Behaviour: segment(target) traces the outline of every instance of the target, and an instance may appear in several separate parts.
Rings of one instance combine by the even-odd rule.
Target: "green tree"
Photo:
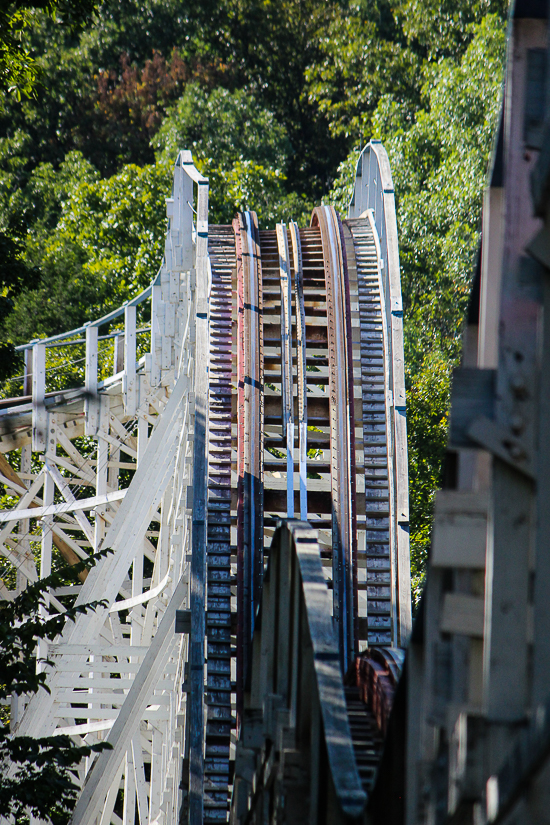
[[[423,59],[409,45],[402,28],[394,18],[393,8],[383,0],[378,3],[351,3],[348,14],[335,16],[321,45],[322,53],[319,59],[309,65],[306,72],[308,96],[318,107],[329,123],[331,132],[345,146],[358,144],[363,136],[367,140],[372,134],[372,118],[381,97],[390,92],[407,112],[411,122],[420,103],[419,89]]]
[[[472,0],[468,2],[453,0],[397,0],[394,6],[394,14],[399,21],[405,35],[416,51],[429,60],[437,60],[443,57],[456,57],[463,53],[473,38],[473,24],[478,24],[488,15],[497,15],[503,22],[506,18],[509,4],[507,0]]]
[[[322,45],[333,18],[346,13],[348,3],[334,0],[248,0],[239,3],[206,1],[202,3],[183,1],[181,7],[188,39],[188,52],[203,57],[214,56],[232,68],[231,79],[237,87],[253,89],[262,106],[273,112],[279,122],[284,124],[292,147],[287,174],[286,192],[293,191],[317,199],[327,192],[343,150],[341,142],[331,136],[328,121],[308,93],[306,74],[308,67],[316,62],[322,53]]]
[[[299,197],[289,199],[284,187],[291,154],[291,146],[286,130],[273,113],[264,107],[251,89],[229,90],[219,87],[210,92],[197,82],[188,84],[183,95],[171,110],[153,140],[160,160],[173,159],[181,147],[190,149],[201,170],[210,180],[210,208],[212,222],[229,223],[238,209],[251,208],[257,210],[261,224],[269,225],[292,209],[300,213],[310,208],[310,204]]]
[[[506,16],[507,0],[481,0],[472,3],[460,0],[351,0],[343,14],[332,16],[326,37],[321,41],[321,54],[311,63],[306,72],[308,95],[326,117],[335,136],[358,143],[361,135],[367,140],[377,132],[373,117],[382,98],[389,96],[400,112],[405,127],[412,125],[417,111],[423,107],[423,87],[426,81],[425,71],[436,70],[438,61],[446,57],[459,61],[474,37],[474,26],[491,14],[503,22]]]
[[[70,188],[66,178],[43,165],[31,179],[29,186],[36,188],[38,179],[51,185],[44,185],[43,197],[59,203],[59,218],[52,229],[44,224],[26,238],[25,262],[40,272],[39,282],[31,288],[23,288],[13,300],[13,307],[4,322],[4,336],[15,345],[39,336],[52,335],[78,326],[87,320],[95,319],[145,288],[156,274],[162,258],[166,221],[164,201],[170,190],[171,170],[169,165],[161,163],[141,168],[133,165],[126,165],[119,174],[104,181],[78,153],[73,153],[60,169],[74,174]]]
[[[391,93],[382,96],[372,114],[372,136],[382,138],[389,155],[396,194],[405,326],[405,358],[408,401],[408,430],[411,513],[411,555],[414,593],[419,596],[430,538],[433,498],[438,487],[447,435],[450,373],[460,360],[461,334],[468,301],[479,237],[483,187],[500,105],[505,43],[505,26],[501,17],[493,13],[462,31],[466,45],[462,55],[424,62],[419,107],[412,119],[409,105]],[[356,151],[341,165],[332,196],[341,210],[351,194],[357,156]]]
[[[28,813],[58,825],[66,822],[79,792],[73,773],[81,759],[111,746],[104,742],[88,746],[76,746],[69,736],[32,737],[10,732],[9,714],[3,711],[0,720],[0,816],[22,822],[28,821]],[[53,641],[63,629],[67,621],[75,621],[78,615],[97,609],[105,603],[100,601],[77,606],[67,604],[65,612],[49,617],[40,614],[49,588],[61,586],[74,573],[94,566],[105,553],[101,553],[71,568],[61,568],[50,576],[28,586],[11,600],[0,600],[0,701],[6,706],[11,696],[31,695],[41,690],[47,690],[47,671],[36,673],[36,643],[41,640]],[[42,664],[52,664],[46,659]]]
[[[30,97],[35,91],[36,85],[41,76],[40,69],[33,55],[28,36],[28,31],[35,21],[36,10],[42,10],[51,16],[63,21],[74,32],[86,22],[99,5],[99,0],[14,0],[10,2],[5,0],[0,7],[0,89],[14,95],[18,101],[23,95]]]
[[[460,61],[449,58],[425,65],[421,107],[410,128],[402,108],[390,94],[382,97],[373,119],[374,136],[382,138],[389,153],[397,196],[400,231],[400,249],[406,316],[406,360],[412,374],[418,369],[426,352],[438,350],[452,363],[456,363],[460,353],[462,325],[469,297],[474,257],[478,245],[483,187],[500,105],[505,41],[504,24],[497,15],[489,15],[470,28],[471,40]]]

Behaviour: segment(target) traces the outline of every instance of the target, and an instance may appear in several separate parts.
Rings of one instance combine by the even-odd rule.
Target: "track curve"
[[[83,737],[106,730],[118,749],[104,759],[106,775],[92,772],[77,807],[75,825],[114,818],[120,780],[124,776],[124,821],[165,822],[216,823],[232,819],[247,822],[245,809],[254,794],[247,770],[260,790],[272,759],[279,765],[281,789],[317,748],[330,752],[327,729],[342,737],[342,752],[353,764],[351,789],[330,757],[327,764],[336,793],[327,795],[344,817],[359,817],[372,784],[381,745],[381,678],[371,690],[380,660],[396,662],[410,632],[406,431],[401,303],[395,208],[387,155],[375,141],[361,155],[349,218],[342,219],[332,206],[316,207],[307,228],[292,222],[260,230],[255,212],[240,212],[230,226],[208,225],[208,183],[194,167],[189,152],[177,157],[164,264],[148,292],[90,326],[61,336],[80,346],[85,333],[86,387],[54,396],[46,391],[46,349],[60,341],[33,342],[33,396],[1,409],[3,450],[22,449],[20,465],[30,472],[32,451],[47,454],[44,501],[54,501],[53,480],[67,500],[54,506],[57,532],[53,540],[43,528],[42,550],[99,548],[106,534],[117,548],[116,579],[105,568],[85,592],[110,587],[110,617],[81,620],[83,638],[104,645],[82,649],[82,673],[71,678],[76,702],[89,689],[83,678],[107,668],[126,677],[129,700],[121,717],[138,721],[112,725],[122,703],[114,688],[103,720],[89,697],[88,723],[71,726],[77,713],[64,697],[64,673],[75,655],[72,644],[56,646],[59,665],[51,701],[32,704],[23,724],[74,729]],[[334,705],[318,696],[323,725],[314,732],[306,713],[296,729],[297,682],[285,684],[283,674],[300,674],[302,665],[287,658],[298,654],[309,669],[312,640],[303,629],[314,620],[310,586],[317,592],[325,610],[314,677],[322,685],[324,660],[339,701]],[[98,382],[98,330],[124,316],[124,365],[119,359],[118,327],[105,338],[114,338],[114,376]],[[277,639],[265,617],[264,576],[278,577],[292,546],[296,552],[287,583],[277,579]],[[151,350],[136,362],[136,307],[151,299]],[[87,508],[98,507],[95,533],[51,459],[71,475],[71,484],[94,487]],[[23,508],[20,532],[6,544],[8,558],[24,558],[30,516]],[[178,631],[184,634],[172,654],[163,617],[181,607]],[[96,465],[79,455],[71,441],[83,435],[97,439]],[[272,690],[257,696],[266,660],[272,662]],[[11,482],[33,507],[39,478],[27,490],[21,478]],[[310,821],[323,821],[322,794],[308,814]],[[119,489],[118,470],[133,474],[128,491]],[[52,722],[49,708],[61,705],[61,723]],[[282,543],[281,519],[294,525]],[[128,609],[128,634],[116,613]],[[196,220],[189,208],[196,188]],[[135,548],[121,537],[135,534]],[[58,441],[44,438],[48,427]],[[163,650],[155,660],[148,648]],[[149,662],[142,675],[138,659]],[[121,450],[136,463],[119,459]],[[304,649],[293,644],[301,633]],[[285,804],[282,790],[275,807]]]

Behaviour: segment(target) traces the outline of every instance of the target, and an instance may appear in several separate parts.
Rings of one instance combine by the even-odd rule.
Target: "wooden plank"
[[[309,526],[299,522],[289,522],[299,564],[307,622],[313,653],[313,661],[328,759],[337,796],[343,811],[351,818],[361,816],[366,800],[358,775],[351,738],[334,631],[330,614],[330,598],[325,582],[318,545],[315,540],[315,533]]]
[[[112,746],[112,750],[102,752],[97,759],[73,813],[71,825],[88,825],[97,815],[109,785],[109,780],[115,765],[119,763],[131,742],[137,725],[142,717],[149,702],[153,687],[159,675],[164,669],[173,641],[173,623],[175,619],[175,611],[180,607],[187,590],[187,584],[181,581],[176,588],[142,664],[115,722],[106,739]]]
[[[541,362],[546,367],[541,370],[538,405],[537,491],[536,510],[536,543],[535,547],[536,571],[534,584],[533,609],[534,639],[532,659],[533,667],[532,707],[541,707],[548,699],[548,683],[550,671],[550,612],[550,553],[548,553],[548,538],[550,534],[550,289],[550,280],[547,276],[544,280],[544,317]]]
[[[134,765],[131,746],[127,751],[125,756],[124,779],[123,819],[123,825],[135,825],[136,803],[136,788],[134,770]]]
[[[384,280],[386,287],[386,310],[389,314],[388,325],[391,336],[391,387],[394,412],[395,500],[396,561],[398,616],[398,630],[397,639],[399,646],[406,646],[412,627],[412,611],[410,591],[410,558],[408,529],[409,515],[408,484],[408,468],[403,327],[403,318],[397,224],[393,186],[387,153],[380,143],[374,142],[372,148],[378,162],[383,191],[382,202],[375,212],[376,220],[379,227],[382,260],[385,264]]]
[[[110,825],[120,786],[124,762],[123,761],[115,772],[102,810],[99,825]]]
[[[455,567],[461,569],[481,569],[485,568],[487,538],[488,498],[486,494],[477,492],[451,491],[439,491],[436,496],[435,514],[430,562],[433,567]]]
[[[447,593],[444,597],[440,625],[440,632],[466,635],[471,637],[482,638],[484,634],[484,598],[461,593]]]
[[[110,611],[111,613],[129,609],[141,604],[143,604],[154,598],[164,591],[164,590],[172,580],[168,571],[165,575],[159,584],[145,592],[140,592],[130,598],[121,601],[117,601],[111,606]]]
[[[467,432],[475,420],[481,415],[494,420],[495,410],[496,371],[491,369],[482,369],[466,367],[461,368],[453,370],[452,381],[450,425],[450,444],[454,447],[471,447],[475,446]]]
[[[114,340],[113,363],[113,376],[117,375],[124,370],[124,336],[121,334],[115,336]]]
[[[128,490],[124,490],[114,491],[103,496],[98,496],[56,504],[41,506],[22,510],[0,511],[0,523],[4,523],[25,518],[41,518],[58,515],[64,513],[78,512],[91,509],[99,505],[103,505],[124,499]]]
[[[41,535],[40,578],[43,579],[51,575],[52,569],[52,538],[51,523],[49,519],[45,518],[42,524]],[[37,656],[37,672],[41,672],[45,670],[44,660],[47,660],[47,650],[48,644],[45,639],[40,639],[38,643]],[[47,474],[44,480],[44,501],[46,507],[53,502],[55,487],[52,478]],[[43,594],[43,601],[39,607],[39,615],[43,621],[49,617],[51,599],[49,590]],[[49,416],[50,422],[54,423],[51,416]]]
[[[163,760],[162,747],[163,737],[161,732],[155,726],[152,733],[151,761],[149,791],[149,821],[153,823],[158,820],[158,817],[161,810],[161,792],[166,783],[167,777],[163,773]],[[180,765],[178,765],[178,775],[179,773]]]
[[[136,792],[140,825],[148,825],[149,820],[148,790],[145,775],[141,742],[141,738],[139,733],[131,739],[131,748]]]
[[[534,455],[523,440],[514,436],[509,428],[484,416],[480,416],[473,421],[467,432],[470,439],[529,479],[534,480]]]
[[[493,470],[493,538],[488,544],[486,575],[489,610],[485,657],[487,672],[485,698],[488,718],[503,721],[518,721],[524,719],[528,687],[528,652],[527,639],[528,615],[531,609],[529,602],[529,556],[527,549],[530,545],[533,513],[532,502],[532,483],[497,458]]]
[[[162,347],[161,336],[164,327],[163,320],[163,307],[161,297],[161,286],[155,283],[152,287],[151,329],[151,371],[149,380],[151,387],[155,387],[159,386],[161,377],[161,351]]]

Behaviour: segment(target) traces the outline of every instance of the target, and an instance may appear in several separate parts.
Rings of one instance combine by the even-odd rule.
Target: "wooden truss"
[[[200,306],[206,303],[209,273],[207,251],[208,215],[208,181],[197,172],[189,152],[181,152],[176,162],[172,197],[167,200],[168,228],[164,258],[157,278],[145,292],[118,310],[78,330],[25,346],[27,397],[3,405],[0,411],[0,453],[20,451],[19,473],[0,455],[0,479],[17,501],[13,509],[0,513],[0,552],[16,571],[15,590],[2,585],[2,598],[11,598],[29,582],[47,576],[60,559],[70,564],[108,547],[113,551],[88,572],[81,572],[73,585],[49,594],[45,614],[64,612],[63,597],[75,596],[78,604],[103,599],[107,606],[79,617],[51,644],[42,641],[37,654],[54,662],[48,669],[49,694],[42,690],[29,700],[13,698],[11,719],[14,732],[33,735],[68,734],[79,744],[109,741],[113,748],[81,762],[76,781],[84,788],[71,821],[76,825],[134,824],[149,825],[175,822],[181,804],[179,782],[182,759],[188,756],[189,741],[185,664],[188,658],[188,634],[174,634],[175,611],[190,607],[189,586],[193,535],[191,491],[199,452],[204,453],[204,415],[196,427],[196,382],[204,382],[207,339],[201,325]],[[81,388],[52,392],[48,360],[59,345],[84,355],[85,379]],[[138,351],[137,319],[148,315],[150,305],[150,347]],[[105,341],[112,347],[113,375],[102,378],[101,346]],[[122,818],[114,809],[121,789],[123,793]],[[201,715],[203,698],[194,697]]]

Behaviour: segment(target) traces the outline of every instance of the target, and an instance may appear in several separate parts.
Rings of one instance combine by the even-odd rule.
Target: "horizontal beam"
[[[16,510],[4,511],[0,512],[0,523],[30,518],[40,518],[78,511],[87,510],[110,503],[115,501],[119,501],[125,497],[127,490],[123,489],[102,495],[74,501],[32,508]]]

